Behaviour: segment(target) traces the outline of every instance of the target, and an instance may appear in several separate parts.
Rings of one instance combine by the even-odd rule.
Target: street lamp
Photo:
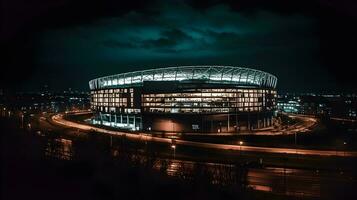
[[[144,135],[145,147],[145,152],[147,152],[147,137],[148,136]]]
[[[113,139],[111,134],[110,136],[110,147],[114,146],[113,145]],[[79,128],[78,131],[79,133]]]
[[[176,145],[172,144],[174,145],[171,145],[172,150],[173,149],[174,154],[174,158],[175,160],[175,155]]]
[[[28,126],[30,132],[31,130],[31,123],[28,123]]]
[[[24,114],[21,114],[21,128],[24,128]]]
[[[344,151],[344,155],[345,157],[346,148],[345,147],[347,144],[348,143],[344,141],[343,144],[344,144],[344,148],[343,153]]]
[[[296,155],[297,153],[297,133],[296,130],[294,136],[295,134],[295,145]]]
[[[240,149],[239,153],[240,151],[240,157],[241,155],[241,150],[243,143],[243,141],[239,141],[239,148],[240,146],[239,150]]]

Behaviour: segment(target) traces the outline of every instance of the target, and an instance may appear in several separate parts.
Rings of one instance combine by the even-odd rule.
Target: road
[[[290,168],[286,165],[264,165],[260,167],[255,167],[250,165],[243,169],[245,172],[243,176],[245,185],[252,189],[282,195],[287,195],[297,197],[325,198],[334,195],[339,197],[348,194],[353,194],[356,187],[356,177],[353,170],[333,170],[325,168],[318,168],[316,165],[311,168]],[[165,172],[170,176],[189,180],[195,177],[198,168],[205,172],[204,176],[207,176],[212,182],[212,184],[228,184],[233,181],[234,183],[237,171],[236,167],[242,165],[238,164],[219,163],[219,161],[197,161],[192,159],[184,160],[188,158],[181,155],[175,157],[179,159],[173,159],[169,156],[157,157],[152,168],[160,170],[162,166],[162,160],[166,160],[167,166]],[[165,138],[157,138],[142,134],[133,134],[115,131],[110,131],[65,120],[59,115],[52,116],[52,121],[48,118],[43,117],[42,115],[32,117],[32,130],[38,130],[59,133],[64,131],[76,134],[82,133],[76,130],[77,128],[83,130],[94,130],[110,134],[119,135],[125,135],[128,137],[140,140],[151,140],[170,144],[173,140]],[[54,140],[49,140],[50,143],[55,143],[54,147],[48,153],[46,150],[46,155],[54,156],[54,158],[67,159],[72,155],[72,150],[76,153],[76,142],[73,142],[69,139],[57,138]],[[232,149],[239,150],[241,146],[233,145],[224,145],[176,140],[176,144],[218,149]],[[265,148],[253,147],[242,145],[242,151],[266,151],[271,152],[278,149],[280,153],[282,148]],[[137,159],[141,156],[132,156],[131,159]],[[140,154],[144,160],[146,154]],[[201,165],[206,166],[202,170]],[[352,200],[357,198],[348,198]],[[336,154],[340,155],[341,151]],[[334,190],[338,190],[337,194]],[[61,143],[61,145],[56,144]]]
[[[343,188],[342,192],[346,192],[345,188],[348,188],[347,192],[352,193],[350,189],[356,186],[356,180],[350,171],[345,171],[343,172],[324,169],[301,169],[285,167],[283,165],[279,167],[274,166],[260,167],[247,167],[243,179],[246,186],[254,190],[262,191],[282,195],[286,195],[296,197],[304,197],[321,198],[330,195],[330,188],[338,187]],[[152,168],[161,171],[163,161],[166,160],[167,168],[163,171],[168,175],[177,178],[191,180],[196,176],[196,167],[200,166],[204,166],[205,176],[214,184],[221,184],[226,185],[235,184],[235,179],[237,171],[234,164],[221,163],[213,161],[204,162],[181,159],[173,159],[162,157],[157,157]],[[64,144],[62,145],[54,145],[59,150],[51,151],[54,157],[62,159],[66,159],[71,155],[71,151],[67,150],[72,148],[65,144],[69,142],[72,144],[69,140],[62,139],[58,141]],[[41,120],[41,127],[54,127],[46,120]],[[131,157],[134,159],[141,159],[145,160],[145,155]],[[63,127],[59,127],[59,129],[63,129]],[[73,134],[77,131],[73,130]],[[70,131],[68,128],[66,131]],[[51,142],[57,142],[56,140]]]
[[[306,115],[300,115],[294,114],[282,113],[290,118],[295,119],[297,119],[298,123],[292,124],[285,128],[285,127],[281,126],[277,128],[272,127],[268,127],[259,129],[255,129],[250,131],[240,131],[239,134],[242,135],[289,135],[297,133],[302,133],[306,132],[307,133],[313,129],[318,123],[318,121],[315,117]],[[217,135],[217,133],[201,133],[195,132],[187,133],[186,131],[185,135]],[[220,136],[226,136],[235,135],[238,133],[219,133]],[[177,133],[172,133],[175,134]]]
[[[263,168],[248,168],[243,178],[247,187],[257,190],[262,191],[301,197],[305,196],[312,197],[320,197],[328,195],[331,192],[328,188],[332,185],[338,183],[339,187],[344,188],[350,188],[356,185],[355,179],[349,174],[341,174],[337,172],[288,168],[280,167],[265,167]],[[170,176],[189,179],[190,177],[195,176],[195,166],[198,164],[204,165],[206,170],[206,176],[214,183],[228,184],[236,174],[235,166],[231,164],[224,164],[207,162],[203,163],[181,160],[171,160],[167,167],[166,173]],[[154,164],[154,168],[158,170],[162,167],[160,159]]]
[[[317,125],[317,119],[311,116],[303,115],[301,115],[282,113],[293,119],[297,119],[298,121],[297,123],[289,125],[288,127],[280,130],[268,129],[264,130],[264,129],[254,132],[255,135],[287,135],[291,134],[307,132]]]
[[[201,142],[197,142],[182,140],[174,140],[175,144],[179,145],[183,145],[195,147],[207,148],[221,150],[249,151],[250,152],[274,153],[279,154],[293,154],[319,156],[328,156],[351,157],[357,157],[357,151],[347,151],[325,150],[303,149],[282,148],[268,147],[261,147],[241,145],[218,144]],[[142,133],[137,134],[118,131],[114,131],[96,127],[90,125],[82,124],[70,121],[64,119],[62,114],[52,115],[51,119],[54,123],[61,126],[74,128],[87,131],[93,131],[119,136],[125,136],[132,139],[137,140],[142,140],[155,142],[162,143],[172,144],[174,139],[156,137]]]

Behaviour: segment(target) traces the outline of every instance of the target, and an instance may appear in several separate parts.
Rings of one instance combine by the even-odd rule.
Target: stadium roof
[[[204,80],[209,83],[219,83],[252,86],[275,88],[277,83],[277,79],[274,75],[258,70],[243,67],[223,66],[179,66],[173,67],[152,69],[125,73],[108,76],[103,77],[91,80],[89,84],[91,90],[98,89],[113,88],[125,85],[133,85],[141,84],[145,81],[173,81],[196,80]]]

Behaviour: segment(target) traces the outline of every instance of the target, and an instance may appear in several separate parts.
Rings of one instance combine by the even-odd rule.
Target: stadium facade
[[[91,107],[94,113],[93,123],[116,128],[154,132],[197,133],[219,133],[248,131],[271,126],[275,108],[277,79],[274,75],[254,69],[228,66],[180,66],[131,72],[98,78],[90,81],[89,85],[91,90]]]

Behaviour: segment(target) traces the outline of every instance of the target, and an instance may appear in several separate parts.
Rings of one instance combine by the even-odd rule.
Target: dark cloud
[[[235,52],[240,48],[249,48],[277,46],[284,44],[295,44],[294,40],[304,37],[305,39],[312,36],[309,32],[313,32],[313,24],[315,23],[313,19],[297,15],[282,18],[281,16],[261,11],[256,13],[255,17],[242,15],[231,10],[228,6],[222,5],[215,6],[200,12],[194,10],[185,4],[179,4],[174,7],[166,5],[154,14],[147,16],[142,13],[131,12],[124,16],[119,18],[111,18],[95,22],[90,26],[81,27],[75,34],[80,35],[84,33],[87,38],[89,34],[93,36],[90,40],[95,41],[103,37],[103,47],[117,48],[118,51],[124,51],[130,48],[137,49],[146,49],[151,52],[169,53],[186,52],[206,52],[218,50],[231,51]]]
[[[356,63],[353,51],[356,45],[355,32],[347,28],[355,21],[347,21],[339,15],[332,14],[344,9],[331,10],[331,5],[314,1],[293,1],[291,5],[282,0],[272,3],[265,1],[197,1],[193,0],[181,1],[146,1],[137,6],[134,1],[113,1],[94,6],[83,6],[79,4],[64,12],[60,10],[57,20],[48,19],[48,25],[36,30],[32,36],[29,50],[31,59],[29,65],[24,60],[22,64],[35,66],[30,77],[33,83],[40,79],[43,83],[52,81],[56,87],[67,87],[74,83],[74,87],[86,88],[88,80],[99,76],[155,67],[163,67],[169,65],[183,65],[206,64],[231,65],[251,67],[270,72],[278,76],[280,88],[286,90],[303,90],[307,88],[300,84],[302,76],[305,83],[311,85],[310,90],[319,90],[323,84],[326,88],[339,89],[338,83],[344,82],[342,74],[336,73],[339,68],[339,61],[346,65]],[[66,80],[69,72],[72,76],[79,77],[76,83],[66,82],[59,84],[50,77],[55,77],[59,80]],[[343,85],[351,85],[351,78]],[[49,76],[42,76],[45,72]]]
[[[84,65],[88,74],[92,74],[88,79],[103,75],[118,73],[139,69],[154,65],[160,67],[164,63],[172,63],[169,65],[180,65],[189,63],[231,65],[253,67],[273,73],[279,77],[289,75],[284,68],[288,65],[294,72],[300,67],[298,62],[288,63],[292,60],[304,60],[307,54],[315,54],[318,50],[317,37],[313,34],[315,30],[316,19],[302,15],[294,14],[282,17],[281,15],[261,10],[254,14],[246,15],[235,11],[227,5],[218,4],[205,9],[197,10],[185,3],[165,4],[159,6],[149,7],[150,13],[133,11],[119,17],[102,18],[86,24],[44,32],[39,41],[42,45],[39,51],[38,60],[42,65],[50,66],[62,66],[64,71],[70,63],[76,63],[79,68]],[[145,65],[137,68],[116,67],[125,65],[137,67],[138,63]],[[64,56],[63,60],[49,59],[58,55]],[[311,60],[306,65],[316,65],[317,61]],[[316,66],[317,71],[322,70]],[[80,60],[85,57],[86,61]],[[210,62],[213,58],[215,63]]]
[[[145,40],[141,42],[140,48],[144,48],[153,49],[158,52],[165,53],[177,53],[180,51],[187,50],[189,51],[193,49],[180,49],[180,45],[187,43],[193,43],[194,39],[190,36],[188,35],[184,32],[178,29],[172,29],[170,30],[166,30],[161,32],[160,37],[157,39],[153,39]]]
[[[99,43],[105,47],[114,48],[134,48],[138,47],[133,44],[128,42],[124,42],[112,39],[107,39],[109,40],[105,40]]]

